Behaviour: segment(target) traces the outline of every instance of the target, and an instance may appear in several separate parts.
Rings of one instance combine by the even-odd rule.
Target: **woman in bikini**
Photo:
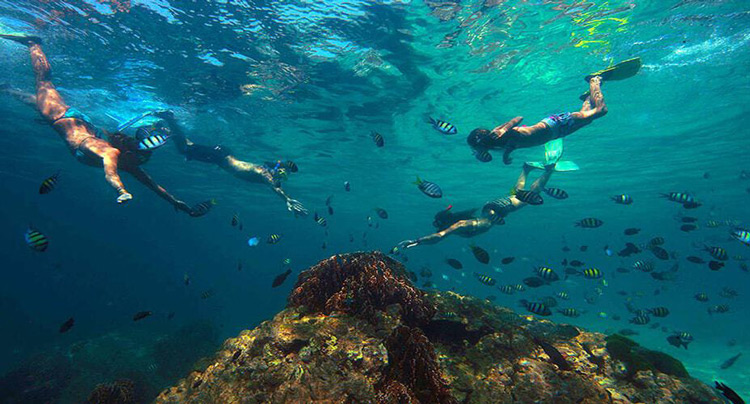
[[[102,139],[101,134],[91,123],[88,117],[76,109],[67,105],[50,80],[50,65],[41,47],[41,40],[37,37],[13,35],[0,35],[0,37],[28,46],[36,81],[36,96],[30,96],[29,101],[36,105],[41,114],[62,137],[78,161],[89,166],[103,167],[106,180],[118,192],[117,203],[124,204],[134,197],[127,191],[118,173],[118,169],[127,172],[177,209],[188,213],[192,212],[190,207],[170,194],[158,184],[139,166],[149,160],[151,152],[147,150],[140,150],[136,140],[119,133],[109,135],[109,141]],[[18,96],[23,96],[19,91],[11,91]]]

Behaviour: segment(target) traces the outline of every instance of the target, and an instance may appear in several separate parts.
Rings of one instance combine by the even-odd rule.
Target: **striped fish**
[[[569,300],[570,298],[568,293],[566,292],[559,292],[555,295],[559,298],[565,300]]]
[[[153,150],[164,145],[169,138],[169,136],[164,135],[156,133],[157,134],[152,134],[140,140],[138,144],[138,149],[143,150]]]
[[[638,325],[644,325],[649,323],[650,322],[650,318],[648,315],[644,314],[638,314],[628,322]]]
[[[695,299],[700,302],[706,302],[709,300],[709,296],[705,293],[698,293],[694,295],[694,297]]]
[[[520,303],[530,312],[538,315],[545,316],[550,316],[552,313],[548,307],[542,303],[536,302],[529,302],[526,300],[521,300]]]
[[[514,190],[513,195],[519,200],[530,205],[540,205],[544,202],[542,197],[538,193],[530,191],[519,190]]]
[[[492,155],[485,149],[477,149],[473,151],[473,153],[476,159],[483,163],[490,162],[492,159]]]
[[[485,285],[489,286],[493,286],[496,284],[496,280],[488,276],[478,273],[475,272],[474,275],[477,279],[480,282]]]
[[[284,165],[293,173],[294,173],[298,172],[298,168],[297,164],[294,161],[288,160],[284,162]]]
[[[210,211],[213,206],[217,204],[215,198],[210,200],[199,203],[194,207],[193,207],[191,213],[190,211],[190,216],[195,217],[200,217],[206,215]]]
[[[750,246],[750,231],[745,230],[741,229],[737,229],[730,232],[731,236],[735,239],[739,241],[748,246]]]
[[[499,289],[502,293],[510,295],[513,294],[516,290],[516,288],[512,285],[504,285],[502,286],[498,286],[498,291]]]
[[[517,285],[513,285],[516,290],[517,291],[522,292],[526,290],[526,289],[525,285],[521,284],[515,284]]]
[[[237,213],[235,213],[232,218],[231,221],[232,228],[238,226],[239,223],[240,225],[239,214]]]
[[[662,194],[662,198],[663,197],[673,202],[679,203],[683,205],[687,209],[698,208],[701,204],[697,202],[693,195],[686,193],[675,192],[671,192],[666,194]]]
[[[653,271],[654,267],[653,263],[649,261],[638,260],[633,265],[634,270],[635,269],[644,272],[649,272]]]
[[[670,313],[669,309],[665,307],[656,307],[649,310],[648,311],[650,314],[656,317],[665,317],[669,315]]]
[[[315,222],[319,225],[323,227],[327,226],[327,222],[325,218],[321,216],[318,215],[317,212],[315,212],[314,217]]]
[[[28,246],[33,250],[39,252],[44,252],[48,247],[49,242],[46,236],[37,230],[29,227],[25,234],[25,240]]]
[[[564,308],[566,309],[558,310],[558,314],[559,313],[567,317],[571,317],[575,318],[580,316],[580,312],[577,309],[573,308]]]
[[[380,148],[384,146],[384,139],[383,137],[380,133],[372,131],[374,132],[371,132],[371,137],[373,140],[376,146]]]
[[[40,186],[39,190],[39,194],[47,194],[51,192],[53,190],[57,183],[59,176],[60,172],[58,170],[58,172],[44,180]]]
[[[419,190],[426,195],[432,198],[441,198],[443,195],[441,188],[436,184],[432,182],[421,180],[419,176],[417,176],[415,184],[417,185]]]
[[[722,226],[722,223],[714,220],[708,220],[707,222],[706,220],[705,226],[708,228],[716,228]]]
[[[726,261],[728,258],[728,254],[726,250],[720,247],[714,246],[705,246],[704,249],[706,251],[714,258],[721,261]]]
[[[268,245],[269,244],[275,244],[279,242],[281,238],[282,237],[278,234],[270,234],[267,240]]]
[[[429,122],[433,127],[435,129],[444,134],[452,135],[457,133],[457,128],[453,125],[447,122],[441,120],[437,120],[429,117]]]
[[[576,228],[577,227],[588,228],[597,228],[603,225],[604,222],[602,220],[595,218],[585,218],[575,223]]]
[[[566,199],[570,196],[568,194],[565,190],[558,188],[543,188],[544,192],[551,197],[555,199],[561,200]]]
[[[547,281],[555,281],[559,280],[559,276],[555,273],[553,269],[547,267],[541,266],[537,268],[536,267],[535,273],[541,278]]]
[[[633,201],[632,197],[626,194],[619,194],[621,195],[616,195],[611,197],[611,198],[615,203],[625,205],[629,205],[633,203]]]
[[[583,276],[588,279],[598,279],[602,278],[603,274],[602,273],[599,269],[595,268],[588,268],[584,270],[583,269],[582,274]]]

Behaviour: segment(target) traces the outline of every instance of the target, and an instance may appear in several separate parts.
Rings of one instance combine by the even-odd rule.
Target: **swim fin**
[[[7,39],[19,43],[23,45],[29,46],[33,44],[37,44],[42,45],[42,40],[40,37],[17,34],[0,34],[0,38]]]
[[[527,162],[526,164],[533,168],[544,170],[547,166],[554,165],[554,171],[559,172],[575,171],[580,169],[578,165],[571,161],[558,161],[562,156],[564,150],[563,143],[563,139],[558,139],[545,143],[545,162]]]
[[[626,79],[632,77],[638,73],[642,65],[640,57],[633,58],[623,61],[607,68],[590,74],[585,77],[585,81],[589,81],[592,77],[599,76],[601,77],[603,81],[616,81]]]
[[[598,76],[602,77],[602,81],[614,81],[623,80],[632,77],[638,73],[642,65],[640,57],[629,59],[607,68],[590,74],[584,77],[587,83],[592,77]],[[584,102],[589,95],[589,91],[587,91],[578,98]]]

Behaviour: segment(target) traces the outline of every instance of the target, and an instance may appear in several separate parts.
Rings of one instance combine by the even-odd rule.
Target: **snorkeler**
[[[529,204],[521,200],[518,194],[514,192],[514,194],[491,201],[485,204],[479,217],[465,217],[472,216],[473,211],[459,212],[449,217],[458,220],[449,225],[447,221],[449,216],[442,212],[438,213],[433,224],[441,231],[413,240],[406,240],[399,243],[391,252],[397,252],[401,249],[407,249],[426,244],[435,244],[447,237],[454,234],[464,237],[472,237],[486,232],[491,229],[493,225],[505,223],[503,218]],[[545,166],[542,174],[531,186],[528,192],[539,193],[546,185],[555,169],[555,164],[553,163]],[[522,171],[515,185],[515,192],[522,191],[525,186],[528,175],[535,167],[528,164],[524,164]]]
[[[122,204],[134,198],[125,188],[118,173],[118,169],[126,171],[177,209],[189,213],[193,212],[190,207],[170,194],[150,177],[140,166],[150,159],[150,151],[138,149],[137,141],[120,133],[108,134],[109,141],[102,139],[100,131],[92,125],[88,117],[76,109],[67,105],[50,80],[51,67],[41,47],[41,39],[33,36],[7,35],[0,35],[0,37],[28,46],[36,81],[36,96],[28,95],[16,90],[7,91],[23,100],[36,105],[41,114],[62,137],[78,161],[89,166],[103,167],[106,180],[118,192],[117,203]]]
[[[206,163],[214,164],[242,180],[253,183],[266,184],[280,197],[285,201],[288,210],[295,214],[304,216],[308,214],[308,210],[298,201],[289,197],[281,187],[281,179],[286,177],[286,165],[291,165],[291,171],[296,171],[296,165],[290,164],[275,163],[274,167],[268,167],[240,160],[233,155],[230,149],[219,144],[213,147],[193,143],[186,135],[171,111],[156,111],[151,114],[165,121],[169,131],[178,151],[188,160],[194,160]]]
[[[590,124],[595,120],[606,115],[608,111],[601,88],[602,81],[621,80],[635,75],[640,68],[641,62],[639,58],[634,58],[620,63],[611,67],[592,74],[586,77],[589,84],[589,92],[581,96],[584,100],[582,108],[578,111],[552,115],[531,126],[519,125],[524,117],[518,116],[492,130],[481,128],[474,129],[467,138],[467,142],[474,152],[477,159],[485,163],[492,159],[487,150],[496,149],[504,149],[503,160],[505,164],[512,164],[511,154],[515,149],[532,147],[542,145],[550,141],[563,138]]]

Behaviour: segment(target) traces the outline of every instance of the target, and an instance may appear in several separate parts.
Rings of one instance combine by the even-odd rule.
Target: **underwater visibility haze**
[[[0,286],[0,402],[84,402],[95,387],[125,377],[146,388],[148,402],[215,353],[223,341],[268,320],[285,307],[302,271],[336,254],[379,250],[404,264],[414,285],[426,291],[454,291],[534,316],[606,334],[624,334],[645,348],[667,353],[682,362],[691,376],[711,386],[721,381],[745,398],[750,397],[750,286],[750,168],[748,164],[750,91],[750,2],[722,0],[447,0],[336,1],[0,0],[0,204],[3,281]],[[105,177],[96,148],[100,143],[118,149],[123,187]],[[34,79],[53,83],[69,108],[41,100]],[[45,53],[52,71],[35,74],[29,51]],[[443,239],[422,237],[456,224],[472,224]],[[139,174],[145,172],[171,195],[158,195]],[[24,387],[22,380],[53,380],[39,388]],[[529,178],[526,184],[516,184],[524,166]],[[53,109],[47,116],[40,115],[36,103]],[[356,296],[343,296],[344,302],[356,306]],[[535,188],[531,183],[541,176],[547,183]],[[23,35],[40,38],[27,43],[17,39]],[[501,126],[517,116],[524,122]],[[539,343],[549,357],[549,343]]]

